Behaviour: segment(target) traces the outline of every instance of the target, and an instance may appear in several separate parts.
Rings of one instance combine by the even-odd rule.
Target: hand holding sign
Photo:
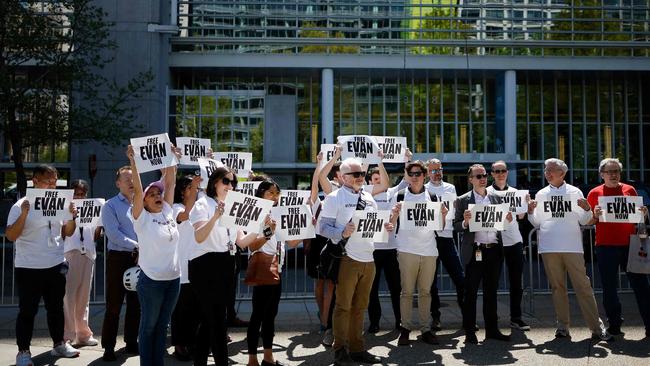
[[[506,220],[508,215],[512,218],[511,214],[509,211],[509,204],[491,204],[487,205],[483,204],[475,204],[470,210],[472,218],[469,224],[469,228],[470,232],[487,231],[500,231],[504,230]]]
[[[367,242],[369,243],[376,242],[388,242],[388,229],[392,229],[392,225],[385,225],[386,223],[390,224],[389,221],[390,211],[355,211],[352,220],[355,228],[350,238],[351,241]]]
[[[644,217],[641,208],[643,205],[643,198],[639,196],[598,196],[598,205],[597,207],[602,215],[600,217],[603,222],[634,223],[638,223],[642,221]],[[597,214],[595,208],[593,213]]]
[[[143,173],[177,165],[178,161],[173,149],[167,133],[155,135],[137,138],[132,138],[130,141],[133,148],[133,158],[137,169],[139,173]]]
[[[578,197],[573,195],[549,195],[536,196],[537,202],[535,205],[535,214],[541,222],[548,219],[561,220],[565,219],[567,215],[578,212],[577,210],[582,210],[581,206],[579,206]],[[529,204],[529,208],[532,202],[532,200]]]
[[[74,211],[74,205],[70,205],[73,199],[74,191],[70,190],[40,189],[27,189],[26,194],[26,200],[29,201],[28,211],[33,206],[33,212],[37,217],[46,219],[50,221],[59,221],[70,220],[72,217],[71,213]]]
[[[402,208],[400,218],[400,230],[421,230],[430,231],[443,229],[442,207],[445,206],[439,202],[420,202],[404,201],[402,204]]]

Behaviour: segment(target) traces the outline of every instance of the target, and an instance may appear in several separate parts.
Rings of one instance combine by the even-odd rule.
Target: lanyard
[[[79,227],[80,238],[81,246],[81,254],[84,255],[86,254],[86,251],[84,241],[84,234],[83,227]]]

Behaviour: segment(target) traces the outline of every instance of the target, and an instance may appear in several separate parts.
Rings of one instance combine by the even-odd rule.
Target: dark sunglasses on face
[[[225,185],[230,185],[234,188],[236,188],[237,182],[234,180],[230,180],[229,178],[225,177],[220,181]]]
[[[348,172],[350,173],[345,173],[345,175],[350,175],[354,177],[355,178],[365,177],[366,173],[364,172]]]
[[[438,168],[440,169],[431,169],[430,172],[432,174],[436,174],[441,173],[443,172],[443,168]]]
[[[506,169],[502,170],[492,170],[492,173],[499,174],[504,174],[508,172],[508,170],[504,170]]]
[[[407,173],[409,177],[419,177],[425,174],[424,172],[420,171],[409,171]]]
[[[486,174],[477,174],[473,176],[475,179],[485,179],[489,176]]]

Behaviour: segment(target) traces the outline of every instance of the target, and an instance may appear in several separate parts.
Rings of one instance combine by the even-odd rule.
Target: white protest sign
[[[224,212],[220,220],[220,225],[226,227],[236,227],[249,233],[258,232],[263,228],[262,224],[273,207],[273,201],[247,195],[234,191],[229,191],[226,197]]]
[[[376,242],[388,242],[388,233],[383,225],[389,222],[390,211],[385,211],[355,211],[351,221],[355,224],[355,230],[349,240],[356,242],[365,242],[369,243]]]
[[[342,149],[341,155],[342,159],[351,158],[357,158],[368,164],[378,164],[381,160],[378,155],[379,147],[375,139],[370,136],[362,135],[353,135],[349,136],[338,136],[338,142],[341,143]]]
[[[559,220],[563,220],[569,214],[580,211],[577,210],[584,210],[577,205],[578,196],[572,195],[536,195],[537,206],[535,210],[535,214],[540,222],[548,219]]]
[[[520,214],[528,212],[528,204],[526,198],[528,194],[528,190],[518,190],[516,191],[492,191],[492,195],[493,194],[498,197],[500,203],[508,203],[510,206],[510,211],[516,214]]]
[[[448,210],[446,217],[445,230],[452,230],[453,226],[453,220],[455,213],[455,208],[454,204],[458,196],[454,193],[448,192],[444,192],[442,196],[436,195],[438,202],[444,203]]]
[[[73,201],[77,209],[78,213],[76,223],[78,227],[95,227],[99,225],[101,217],[101,211],[104,204],[106,200],[99,198],[93,199],[74,199]]]
[[[200,171],[201,182],[200,183],[200,188],[205,189],[207,188],[208,181],[211,174],[218,168],[225,166],[221,162],[213,159],[203,158],[197,158],[198,162]]]
[[[321,144],[320,149],[322,153],[322,158],[320,167],[322,168],[325,165],[333,158],[336,146],[336,144]]]
[[[248,178],[250,172],[252,168],[252,153],[246,152],[218,152],[213,154],[215,160],[219,160],[225,165],[232,169],[238,177],[244,178]]]
[[[312,214],[308,205],[303,204],[298,206],[277,206],[272,208],[272,216],[276,222],[276,228],[275,232],[279,240],[300,240],[304,239],[315,238],[315,230],[312,219]]]
[[[305,190],[282,190],[280,194],[278,206],[288,206],[309,205],[310,203],[311,191]]]
[[[74,190],[63,189],[59,190],[55,189],[28,189],[26,191],[26,198],[30,204],[30,213],[33,212],[36,217],[45,219],[51,221],[66,221],[72,219],[72,215],[69,210],[69,205],[73,200]]]
[[[423,230],[427,231],[438,230],[442,230],[442,216],[441,212],[442,202],[421,202],[403,201],[400,213],[400,230]]]
[[[171,143],[167,133],[161,134],[129,139],[134,151],[134,160],[139,173],[143,173],[177,165],[178,161],[176,155],[173,153]]]
[[[472,219],[470,220],[469,227],[470,232],[487,231],[503,231],[505,225],[506,217],[509,211],[509,204],[495,204],[497,205],[489,204],[490,205],[482,204],[476,204],[471,207],[468,206],[472,214]]]
[[[254,196],[261,182],[262,181],[247,181],[245,182],[238,182],[237,188],[234,190],[236,191],[247,195]]]
[[[398,137],[376,136],[371,136],[376,140],[379,147],[383,152],[384,156],[383,161],[390,163],[402,163],[406,160],[405,156],[407,145],[406,137]]]
[[[199,166],[198,158],[205,158],[208,156],[208,152],[211,147],[211,140],[209,139],[189,137],[176,137],[177,146],[181,151],[181,155],[180,164],[182,165]]]
[[[639,210],[643,205],[643,197],[639,196],[598,196],[598,204],[601,208],[603,213],[601,217],[603,222],[616,223],[640,223],[643,219],[643,215]]]

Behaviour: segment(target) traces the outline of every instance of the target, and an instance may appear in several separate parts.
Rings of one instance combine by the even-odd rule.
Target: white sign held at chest
[[[399,230],[423,230],[427,231],[438,230],[442,230],[442,216],[441,212],[442,202],[421,202],[403,201],[400,213]]]
[[[248,178],[250,172],[252,168],[252,153],[244,152],[217,152],[213,154],[215,160],[219,160],[226,166],[232,169],[238,177],[244,178]]]
[[[470,232],[487,231],[500,231],[504,230],[507,215],[509,211],[509,205],[507,204],[488,205],[484,204],[476,204],[469,208],[472,214],[472,218],[469,223],[469,228]]]
[[[616,223],[640,223],[643,219],[643,215],[639,210],[643,205],[643,198],[640,196],[598,196],[598,204],[601,208],[603,212],[601,218],[603,222]]]
[[[223,215],[220,221],[220,225],[226,227],[237,227],[249,233],[255,232],[259,233],[263,223],[273,206],[273,201],[268,200],[256,197],[249,196],[235,191],[229,191],[225,200],[225,206]]]
[[[197,158],[199,166],[201,179],[200,186],[201,188],[206,189],[210,175],[218,168],[223,167],[223,163],[219,161],[213,159],[203,158]]]
[[[388,242],[388,233],[383,225],[389,222],[390,211],[355,211],[351,221],[355,224],[355,230],[349,240],[357,242],[366,242],[370,243],[375,242]]]
[[[74,190],[38,189],[26,189],[26,198],[30,204],[30,212],[33,212],[35,216],[51,221],[60,221],[71,220],[72,216],[69,210],[69,205],[73,200]]]
[[[528,204],[526,200],[528,194],[528,190],[518,190],[516,191],[493,191],[493,194],[498,197],[500,202],[509,204],[510,210],[512,212],[518,214],[526,213],[528,210]]]
[[[172,149],[171,143],[166,132],[162,134],[129,139],[134,151],[134,159],[139,173],[143,173],[177,165],[178,160]]]
[[[198,158],[205,158],[208,156],[208,152],[211,146],[211,140],[207,139],[190,137],[176,137],[177,146],[181,152],[180,165],[199,166]]]
[[[93,199],[77,199],[73,200],[77,209],[78,214],[77,218],[76,223],[78,227],[95,227],[99,224],[101,217],[101,211],[104,204],[106,200],[99,198]]]
[[[536,197],[537,202],[537,206],[535,210],[535,215],[542,221],[550,219],[553,220],[564,220],[567,216],[580,211],[577,210],[583,210],[577,203],[578,197],[574,195],[545,195]]]
[[[277,206],[272,208],[272,216],[276,222],[276,234],[280,240],[299,240],[313,238],[315,237],[315,229],[312,220],[312,214],[308,205],[300,205],[298,206]]]

